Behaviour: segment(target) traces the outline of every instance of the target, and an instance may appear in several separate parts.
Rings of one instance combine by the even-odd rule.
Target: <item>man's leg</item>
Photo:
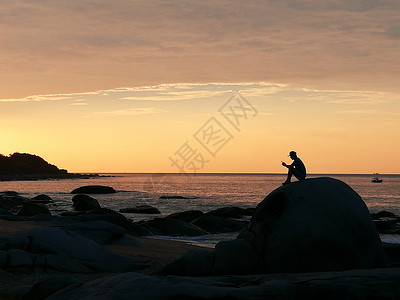
[[[305,178],[304,174],[303,174],[296,169],[294,169],[293,174],[299,181],[302,180],[306,179]]]
[[[291,183],[291,178],[293,174],[294,170],[294,168],[290,166],[289,168],[288,166],[288,173],[287,178],[285,182],[282,184],[286,184]]]

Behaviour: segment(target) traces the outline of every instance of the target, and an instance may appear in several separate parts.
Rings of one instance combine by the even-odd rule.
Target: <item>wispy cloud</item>
[[[123,116],[133,116],[140,115],[155,114],[167,111],[159,109],[152,107],[146,107],[144,108],[131,108],[118,110],[104,111],[95,112],[91,115],[88,117],[105,117],[110,116],[108,117]]]
[[[256,95],[273,93],[286,86],[282,84],[259,82],[240,82],[236,83],[206,83],[202,84],[196,83],[186,83],[164,84],[149,86],[127,87],[123,87],[105,90],[78,93],[62,94],[37,95],[20,98],[0,99],[0,102],[33,102],[70,100],[75,101],[95,96],[98,98],[99,96],[122,100],[141,101],[175,101],[201,99],[213,97],[239,91],[247,95]],[[72,104],[75,105],[82,105],[80,104]]]
[[[359,115],[374,116],[379,116],[377,115],[386,116],[384,115],[391,116],[400,116],[400,112],[394,111],[396,112],[391,111],[387,111],[375,109],[367,109],[363,110],[361,109],[359,110],[348,110],[336,111],[336,113],[341,114]]]

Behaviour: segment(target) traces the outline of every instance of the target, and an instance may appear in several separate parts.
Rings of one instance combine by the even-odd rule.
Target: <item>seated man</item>
[[[306,170],[305,166],[302,161],[298,158],[296,152],[292,150],[289,154],[290,158],[293,160],[292,164],[288,165],[284,162],[282,162],[282,165],[288,168],[288,176],[285,182],[283,182],[283,185],[290,183],[291,183],[291,178],[293,174],[298,180],[302,180],[306,178]]]

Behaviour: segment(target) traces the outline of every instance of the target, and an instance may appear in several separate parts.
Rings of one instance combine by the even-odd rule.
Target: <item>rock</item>
[[[173,195],[162,195],[158,198],[161,199],[197,199],[197,197],[193,196],[189,196]]]
[[[366,205],[358,194],[345,183],[331,178],[313,178],[292,183],[281,187],[273,191],[259,204],[248,228],[238,236],[249,241],[263,261],[263,272],[271,273],[286,272],[306,272],[329,271],[381,267],[385,265],[385,258],[381,242]]]
[[[201,249],[192,249],[183,254],[181,257],[171,263],[164,266],[159,270],[155,272],[155,275],[162,275],[160,276],[169,275],[174,275],[178,276],[183,275],[190,274],[190,276],[203,276],[206,274],[210,275],[213,267],[214,255],[214,251],[205,250]]]
[[[17,206],[21,206],[22,205],[26,202],[30,200],[26,198],[21,196],[16,192],[12,191],[6,191],[4,192],[0,192],[0,208],[7,209],[5,210],[10,210]]]
[[[54,276],[41,281],[37,282],[27,291],[23,294],[23,299],[44,299],[62,289],[68,286],[75,286],[73,287],[79,286],[83,284],[83,282],[71,276],[67,275],[57,275],[59,276]]]
[[[36,203],[45,203],[43,204],[51,203],[53,202],[52,198],[47,195],[43,194],[39,194],[41,195],[37,195],[30,200]]]
[[[209,233],[219,233],[234,232],[239,231],[246,227],[246,224],[243,222],[235,220],[228,218],[221,217],[205,214],[192,221],[191,224],[195,225],[201,228]]]
[[[400,267],[400,244],[388,243],[383,243],[383,245],[384,249],[388,264],[388,267]]]
[[[194,225],[180,220],[167,218],[157,218],[144,222],[142,226],[147,228],[151,231],[153,235],[158,235],[179,236],[198,236],[207,234],[207,232],[198,227]]]
[[[51,213],[48,208],[42,205],[29,202],[26,202],[20,207],[16,213],[17,216],[25,216],[29,217],[37,215],[45,214],[46,215],[51,215]]]
[[[120,212],[125,213],[129,213],[146,214],[160,214],[160,211],[156,208],[152,206],[148,205],[140,205],[133,208],[124,208],[119,210]]]
[[[7,257],[4,269],[11,271],[22,268],[26,271],[33,270],[38,268],[48,271],[53,270],[59,272],[88,273],[91,272],[121,272],[132,271],[146,267],[146,260],[138,258],[129,257],[116,254],[100,246],[96,243],[78,234],[58,228],[52,227],[44,227],[18,232],[0,237],[0,251],[7,251]]]
[[[0,209],[0,219],[10,220],[14,220],[17,221],[23,219],[23,218],[15,216],[15,215],[8,210],[1,208]]]
[[[238,239],[231,241],[224,241],[217,244],[214,251],[200,250],[197,249],[189,251],[173,262],[163,267],[154,274],[159,275],[195,276],[229,275],[240,275],[261,272],[261,263],[253,247],[244,239]],[[240,253],[240,257],[238,257],[238,253]]]
[[[82,222],[64,226],[63,229],[66,230],[71,231],[75,233],[85,237],[101,245],[112,244],[112,241],[121,237],[128,231],[123,228],[112,223],[107,222],[98,220],[96,221],[92,221]]]
[[[125,234],[123,235],[115,238],[108,244],[111,245],[117,245],[130,246],[144,248],[148,247],[145,244],[141,242],[130,234]]]
[[[385,257],[381,241],[368,210],[360,196],[345,183],[331,178],[314,178],[296,182],[280,187],[269,194],[258,206],[248,227],[240,232],[236,241],[219,242],[216,246],[214,252],[214,259],[209,274],[201,275],[235,274],[279,273],[319,272],[366,268],[376,268],[385,266]],[[181,275],[192,276],[198,275],[198,271],[193,269],[203,257],[192,258],[193,262],[185,259],[186,266],[180,268],[189,272]],[[173,269],[167,265],[163,271]],[[212,224],[211,218],[205,224]],[[198,224],[196,220],[191,223]],[[208,215],[207,217],[219,218]]]
[[[215,247],[215,256],[213,265],[210,274],[217,275],[242,275],[247,274],[262,273],[262,263],[255,250],[249,242],[243,239],[237,239],[232,241],[223,241],[218,243]],[[240,253],[240,257],[238,257],[237,253]]]
[[[72,198],[73,204],[74,209],[78,211],[89,211],[93,209],[100,208],[100,205],[97,200],[87,195],[81,194],[77,194],[79,195],[76,195]]]
[[[388,268],[387,269],[355,270],[340,272],[333,272],[298,274],[277,274],[242,276],[196,277],[160,276],[150,276],[132,272],[114,275],[80,284],[72,284],[52,295],[47,296],[46,300],[70,300],[99,299],[104,300],[127,299],[136,299],[140,300],[149,299],[155,300],[174,299],[241,299],[245,300],[282,299],[350,299],[354,300],[375,299],[400,299],[400,293],[400,268]]]
[[[198,210],[191,210],[182,212],[174,213],[173,213],[167,216],[167,218],[178,219],[189,223],[196,219],[204,214],[202,211]]]
[[[229,218],[241,219],[243,216],[251,216],[255,211],[256,210],[237,207],[223,207],[211,211],[206,214],[209,214],[215,216]]]
[[[123,215],[110,209],[104,208],[96,208],[87,212],[76,217],[76,219],[85,222],[89,221],[100,220],[112,223],[128,230],[129,231],[132,226],[132,223]]]
[[[383,218],[398,218],[394,213],[387,211],[381,211],[377,213],[372,213],[371,215],[374,220],[380,219]]]
[[[71,194],[105,194],[116,193],[115,189],[111,187],[107,186],[95,185],[87,185],[89,186],[84,186],[77,188],[72,191],[71,190]]]

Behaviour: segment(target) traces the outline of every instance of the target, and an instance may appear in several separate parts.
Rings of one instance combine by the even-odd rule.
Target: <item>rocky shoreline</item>
[[[330,295],[330,299],[366,299],[400,296],[398,285],[400,278],[400,245],[379,242],[376,247],[382,247],[382,255],[365,244],[364,252],[372,251],[370,256],[365,256],[365,263],[371,257],[383,255],[386,263],[359,264],[341,259],[348,251],[337,247],[334,267],[320,268],[322,261],[309,262],[306,267],[308,271],[294,261],[287,264],[291,255],[300,255],[298,251],[290,254],[271,271],[259,269],[269,258],[263,258],[260,265],[257,246],[261,241],[256,230],[264,230],[263,237],[274,236],[273,231],[286,221],[282,218],[283,209],[289,216],[291,204],[288,199],[279,197],[278,206],[272,205],[277,193],[305,195],[309,191],[294,186],[281,188],[270,196],[274,200],[265,200],[256,208],[225,207],[208,212],[196,211],[185,211],[147,221],[133,222],[120,213],[101,207],[94,197],[85,194],[71,201],[75,211],[53,217],[45,206],[52,201],[44,195],[30,199],[22,197],[16,192],[0,192],[0,298],[9,299],[91,299],[101,295],[102,299],[120,299],[132,294],[137,299],[190,299],[195,293],[197,299],[263,299],[269,295],[277,299],[295,299],[300,296],[315,298]],[[153,235],[176,236],[199,236],[229,232],[240,232],[238,239],[217,244],[215,249],[202,248],[175,241],[148,239]],[[366,221],[376,225],[369,230],[396,235],[400,233],[400,217],[387,211],[367,216]],[[329,239],[336,240],[336,230],[342,239],[346,239],[346,230],[340,228],[329,233]],[[315,180],[307,182],[328,189],[330,181],[323,180],[319,183]],[[315,223],[319,216],[308,208],[304,211],[311,216],[310,220]],[[327,228],[331,228],[330,215],[319,221],[319,227],[323,228],[323,223],[328,222]],[[320,232],[312,225],[307,229],[308,239],[314,239],[311,232]],[[273,242],[280,245],[279,251],[283,254],[287,239]],[[289,218],[300,218],[303,225],[309,222],[297,213]],[[294,212],[300,211],[295,197],[295,207]],[[142,207],[143,214],[153,207]],[[342,224],[346,219],[343,215],[339,215]],[[109,188],[99,187],[104,191],[111,192]],[[263,225],[259,227],[257,220],[261,220]],[[338,264],[344,264],[337,271]],[[282,198],[286,204],[281,206]],[[340,214],[347,214],[339,209]],[[357,259],[362,256],[358,252]],[[357,209],[352,214],[358,214]],[[315,240],[312,247],[316,247]]]

